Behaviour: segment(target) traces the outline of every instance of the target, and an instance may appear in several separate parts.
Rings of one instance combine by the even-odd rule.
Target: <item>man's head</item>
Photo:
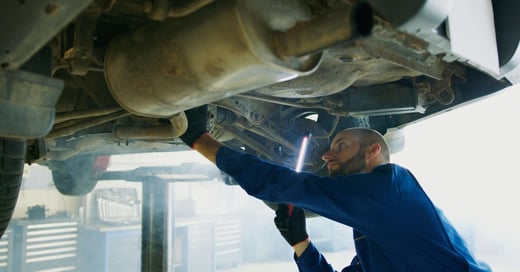
[[[328,171],[330,176],[346,175],[364,172],[369,172],[378,165],[390,162],[388,145],[381,134],[374,130],[366,128],[350,128],[340,132],[334,137],[329,150],[323,154],[322,158],[327,164]]]

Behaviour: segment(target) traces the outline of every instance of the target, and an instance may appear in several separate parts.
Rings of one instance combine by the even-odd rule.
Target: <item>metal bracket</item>
[[[99,14],[86,14],[79,16],[75,23],[73,46],[64,53],[64,59],[67,63],[71,74],[76,75],[86,75],[90,64],[90,59],[93,49],[93,42],[96,24]]]

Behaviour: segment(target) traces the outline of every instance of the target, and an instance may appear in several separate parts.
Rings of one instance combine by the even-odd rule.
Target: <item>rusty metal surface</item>
[[[336,11],[330,13],[311,21],[302,22],[290,29],[283,32],[277,32],[274,38],[275,49],[278,55],[283,57],[288,56],[303,56],[311,53],[323,51],[324,49],[340,43],[344,43],[351,40],[355,37],[369,35],[371,31],[373,23],[373,15],[370,6],[361,4],[360,6],[349,7]]]
[[[173,139],[178,137],[186,132],[188,125],[188,121],[185,114],[182,112],[171,117],[169,123],[163,123],[152,125],[125,125],[117,126],[113,132],[114,136],[118,139],[125,140],[131,139],[132,140],[141,140],[145,139],[150,140],[164,140]]]
[[[278,161],[295,151],[291,131],[309,130],[307,126],[295,127],[308,114],[319,114],[319,124],[327,132],[321,136],[325,140],[338,129],[358,124],[350,121],[359,117],[382,131],[389,126],[399,126],[491,92],[509,84],[505,79],[501,82],[475,71],[471,65],[451,54],[444,23],[440,25],[447,0],[407,0],[392,4],[378,0],[367,1],[395,8],[391,10],[376,8],[378,16],[392,13],[403,16],[400,24],[391,16],[374,17],[375,23],[370,35],[354,41],[341,42],[354,28],[344,27],[358,22],[347,12],[357,1],[271,0],[194,0],[182,1],[160,0],[97,0],[83,10],[80,16],[57,25],[47,20],[56,16],[63,20],[70,14],[61,14],[65,7],[83,3],[56,1],[13,1],[2,4],[2,13],[11,12],[15,16],[37,12],[37,16],[26,16],[16,21],[16,27],[0,38],[11,37],[21,47],[15,52],[8,48],[0,51],[1,56],[26,53],[27,42],[22,35],[32,35],[37,42],[29,46],[42,46],[41,35],[50,39],[53,77],[65,81],[65,87],[55,108],[58,113],[54,129],[45,142],[51,159],[66,159],[77,154],[102,152],[107,154],[173,150],[185,147],[177,137],[187,124],[170,118],[189,108],[208,103],[211,109],[210,133],[222,142]],[[103,109],[118,106],[132,115],[112,119],[114,112]],[[56,37],[47,27],[64,27]],[[420,3],[426,3],[426,8],[438,4],[441,9],[423,10]],[[281,41],[291,48],[282,50],[274,44]],[[4,64],[3,70],[17,68],[9,62]],[[419,26],[418,32],[407,26]],[[317,51],[321,54],[305,55]],[[13,17],[1,17],[0,21]]]
[[[151,19],[159,21],[162,21],[170,17],[174,18],[186,16],[210,4],[216,0],[198,0],[190,1],[186,2],[179,6],[173,5],[170,0],[145,0],[143,3],[143,10],[148,16]]]
[[[331,47],[324,51],[322,61],[319,68],[310,75],[256,89],[256,92],[266,95],[289,98],[301,98],[320,97],[338,93],[352,86],[366,86],[396,81],[408,77],[416,77],[420,75],[426,75],[435,79],[442,79],[444,71],[448,68],[440,56],[431,54],[428,50],[428,43],[407,33],[398,31],[392,28],[377,16],[371,35],[367,37],[348,44]]]
[[[67,64],[70,73],[74,75],[86,75],[89,69],[91,55],[92,55],[95,30],[96,25],[99,14],[81,14],[75,21],[75,29],[74,33],[73,47],[67,50],[64,54],[64,60]]]
[[[131,114],[125,111],[121,110],[116,112],[106,115],[100,117],[96,117],[86,121],[75,122],[71,125],[58,128],[55,128],[44,137],[51,139],[60,137],[69,136],[81,130],[89,128],[115,120],[116,120],[127,116]],[[60,124],[65,124],[64,122]]]
[[[268,50],[272,40],[261,37],[269,29],[249,13],[263,11],[257,10],[253,11],[242,1],[240,6],[235,6],[233,1],[221,1],[179,21],[166,21],[162,23],[152,23],[142,27],[131,34],[117,38],[111,42],[106,54],[105,65],[105,75],[112,94],[121,106],[134,114],[153,117],[166,117],[187,109],[259,87],[286,80],[310,73],[318,66],[320,56],[308,57],[297,63],[294,58],[284,60],[277,58],[274,52]]]
[[[0,69],[4,69],[13,70],[18,68],[43,46],[57,33],[86,8],[94,0],[79,0],[75,1],[63,0],[55,0],[53,1],[2,1],[0,8],[0,23],[4,30],[0,36]],[[23,17],[23,23],[19,22]]]
[[[121,110],[121,108],[116,106],[117,107],[111,107],[95,109],[91,109],[75,111],[56,113],[55,117],[54,124],[56,124],[75,119],[79,119],[83,118],[94,117],[100,116],[116,112]]]

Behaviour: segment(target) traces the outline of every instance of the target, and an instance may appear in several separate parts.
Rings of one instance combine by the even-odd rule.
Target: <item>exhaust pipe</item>
[[[324,49],[331,46],[352,40],[354,38],[370,35],[373,25],[373,12],[369,4],[363,3],[356,6],[333,12],[315,20],[298,24],[294,27],[285,32],[277,32],[274,37],[275,49],[280,57],[297,56],[302,56],[322,51]]]
[[[168,119],[169,123],[150,126],[120,126],[116,127],[114,131],[114,135],[117,139],[126,140],[130,139],[135,140],[160,140],[177,138],[178,137],[186,132],[188,125],[188,121],[184,112],[182,112],[173,115],[169,120]]]

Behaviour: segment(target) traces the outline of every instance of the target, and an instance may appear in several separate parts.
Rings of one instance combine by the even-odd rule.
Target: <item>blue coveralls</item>
[[[217,167],[234,178],[247,193],[257,198],[274,203],[289,203],[349,226],[354,229],[354,238],[357,255],[350,266],[343,271],[418,271],[422,272],[471,271],[491,271],[486,264],[479,263],[474,259],[460,236],[439,210],[435,207],[422,189],[413,175],[406,169],[395,164],[387,164],[376,167],[372,172],[356,174],[348,176],[322,177],[307,173],[298,173],[290,169],[263,161],[253,156],[236,151],[226,147],[221,147],[216,156]],[[300,271],[335,271],[332,267],[311,243],[301,256],[295,260]]]

